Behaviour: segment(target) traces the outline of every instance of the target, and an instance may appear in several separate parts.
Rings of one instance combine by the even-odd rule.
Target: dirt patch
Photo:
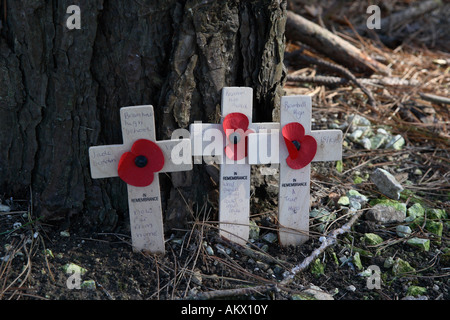
[[[358,221],[351,232],[341,237],[336,245],[327,249],[318,259],[323,268],[318,274],[314,266],[300,273],[290,285],[276,291],[269,289],[282,281],[286,272],[309,256],[321,243],[315,236],[303,246],[283,248],[276,243],[267,242],[265,235],[274,232],[274,211],[254,218],[260,228],[258,238],[246,249],[231,244],[218,238],[215,224],[199,220],[189,230],[176,232],[168,236],[165,256],[154,256],[132,251],[128,236],[119,232],[112,234],[76,232],[82,226],[73,226],[67,233],[43,223],[35,222],[0,237],[1,243],[2,298],[25,299],[118,299],[123,300],[158,299],[165,300],[201,297],[202,293],[257,286],[266,286],[264,290],[245,295],[236,292],[235,298],[246,298],[286,300],[305,298],[304,291],[314,285],[335,299],[400,299],[407,296],[408,288],[415,286],[426,288],[425,296],[429,299],[449,299],[449,270],[448,253],[444,259],[447,241],[432,241],[430,250],[426,252],[407,245],[406,241],[392,235],[393,225],[381,227],[363,219]],[[360,274],[369,266],[379,266],[381,273],[381,289],[369,289],[367,277]],[[415,271],[396,275],[385,260],[399,258],[408,262]],[[368,232],[376,232],[384,241],[378,246],[366,245],[363,235]],[[2,216],[0,227],[4,230],[14,221],[22,220],[24,213],[18,214],[11,213],[8,217]],[[85,268],[85,272],[79,275],[63,270],[69,263]],[[363,268],[359,269],[354,258],[358,251]],[[342,223],[336,222],[336,229]]]

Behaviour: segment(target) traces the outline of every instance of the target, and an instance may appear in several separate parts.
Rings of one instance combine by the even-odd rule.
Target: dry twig
[[[344,233],[348,232],[353,225],[361,215],[363,211],[360,211],[354,215],[347,223],[340,228],[333,230],[330,235],[325,238],[319,248],[315,249],[312,254],[303,260],[300,264],[296,266],[286,273],[284,279],[280,284],[281,286],[285,286],[292,282],[296,275],[307,268],[314,260],[330,246],[335,244],[337,241],[337,236]]]

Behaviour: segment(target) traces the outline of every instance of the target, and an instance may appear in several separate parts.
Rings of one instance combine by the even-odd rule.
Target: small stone
[[[366,219],[384,224],[387,223],[393,223],[400,222],[400,223],[404,221],[406,217],[406,213],[402,211],[397,210],[393,207],[382,204],[377,204],[370,209],[365,215]]]
[[[401,150],[402,148],[405,144],[405,140],[401,135],[397,135],[388,140],[385,147],[387,149]]]
[[[424,239],[415,237],[410,239],[407,242],[408,245],[419,248],[425,251],[429,251],[430,247],[430,240],[428,239]]]
[[[363,182],[364,182],[363,178],[359,176],[358,176],[356,177],[355,177],[353,182],[355,183],[353,184],[359,184]]]
[[[70,233],[67,231],[61,231],[60,234],[61,237],[70,237]]]
[[[393,207],[394,208],[398,211],[400,211],[404,213],[406,216],[407,209],[406,204],[395,200],[389,199],[378,199],[371,201],[370,205],[374,205],[381,204],[387,206]]]
[[[82,290],[83,289],[92,290],[96,290],[96,284],[94,280],[85,280],[87,281],[83,281],[80,286]]]
[[[352,133],[355,129],[355,128],[364,127],[369,127],[371,126],[371,122],[366,118],[362,116],[355,114],[353,114],[348,117],[348,123],[350,124]]]
[[[365,233],[364,236],[364,240],[366,244],[371,245],[377,245],[383,242],[383,239],[379,236],[373,233]]]
[[[408,217],[409,218],[407,222],[410,222],[419,217],[423,217],[425,213],[425,210],[420,203],[416,203],[407,209]]]
[[[442,237],[443,229],[443,223],[439,221],[427,221],[425,227],[425,229],[434,234],[438,236],[438,237]]]
[[[255,221],[251,220],[250,219],[249,237],[250,239],[257,240],[259,237],[260,229],[258,225],[257,225]]]
[[[418,176],[422,176],[423,174],[422,170],[421,170],[417,168],[417,169],[414,170],[414,175]]]
[[[353,203],[353,207],[357,206],[356,203],[357,202],[359,203],[361,207],[365,205],[367,203],[368,199],[365,195],[363,195],[356,190],[349,190],[346,194],[346,195],[349,199],[349,203],[351,207]],[[355,208],[355,209],[359,210],[356,208]]]
[[[6,205],[0,204],[0,212],[10,212],[11,208],[10,207]]]
[[[382,147],[386,142],[389,136],[389,135],[386,130],[385,130],[381,128],[377,130],[377,134],[370,138],[372,149],[378,149]]]
[[[263,240],[269,243],[274,243],[278,240],[278,236],[274,233],[268,233],[263,236],[262,237]]]
[[[333,296],[328,293],[325,292],[317,286],[311,285],[310,288],[303,291],[301,292],[313,298],[313,300],[334,300]]]
[[[208,245],[205,250],[206,250],[207,254],[211,256],[214,255],[214,251],[212,247]]]
[[[396,258],[392,267],[392,271],[394,275],[398,275],[406,273],[415,273],[416,271],[408,262],[403,260],[400,258]]]
[[[62,267],[64,272],[67,273],[73,274],[76,273],[82,275],[88,271],[84,268],[80,266],[73,263],[68,263]]]
[[[353,285],[348,285],[350,286],[346,287],[346,290],[351,292],[355,292],[356,291],[356,287]]]
[[[367,150],[371,150],[373,148],[372,141],[372,140],[366,137],[362,138],[359,142],[363,147],[363,148]]]
[[[359,142],[361,138],[364,133],[363,130],[360,130],[358,129],[354,131],[348,136],[351,141],[355,142]]]
[[[396,228],[396,232],[398,236],[403,238],[408,237],[411,233],[412,231],[410,227],[408,226],[402,225],[398,225]]]
[[[447,214],[445,210],[443,209],[428,209],[427,211],[426,209],[427,218],[432,219],[447,219]]]
[[[343,196],[339,198],[338,203],[340,205],[344,206],[348,206],[350,203],[349,198],[347,196]]]
[[[428,297],[426,296],[421,296],[415,297],[411,296],[407,296],[401,299],[402,300],[428,300]]]
[[[403,191],[403,187],[398,182],[392,174],[383,169],[377,168],[370,177],[371,180],[376,186],[381,193],[390,198],[397,200],[400,198],[400,192]]]
[[[216,244],[215,246],[217,250],[217,252],[222,254],[224,255],[228,255],[232,252],[231,251],[229,248],[225,248],[224,246],[220,244]]]
[[[349,207],[354,209],[359,210],[363,207],[362,206],[360,202],[354,198],[350,198],[349,200],[350,204],[349,202]]]
[[[359,270],[363,270],[363,267],[361,262],[360,255],[358,252],[356,252],[353,257],[353,262],[355,265]]]
[[[388,269],[392,267],[394,265],[394,261],[393,257],[389,257],[385,259],[384,263],[383,267],[384,265],[384,268]]]
[[[423,287],[413,285],[408,288],[407,293],[408,296],[414,296],[414,297],[422,295],[426,293],[427,289]]]

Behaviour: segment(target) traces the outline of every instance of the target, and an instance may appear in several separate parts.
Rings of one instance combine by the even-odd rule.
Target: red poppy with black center
[[[232,160],[240,160],[247,157],[247,146],[248,134],[255,132],[249,129],[248,130],[249,121],[246,115],[239,113],[230,113],[224,118],[222,126],[224,131],[226,135],[226,142],[225,153],[228,158]]]
[[[296,122],[292,122],[284,126],[282,130],[282,134],[287,148],[289,153],[289,155],[286,160],[289,167],[297,170],[305,167],[312,161],[316,154],[317,148],[317,143],[313,136],[305,135],[305,129],[301,124]]]
[[[157,144],[149,140],[144,139],[140,139],[133,144],[130,152],[125,152],[121,157],[119,161],[118,170],[119,177],[128,184],[137,187],[144,187],[150,185],[154,179],[154,174],[160,171],[164,166],[164,156],[162,151]]]

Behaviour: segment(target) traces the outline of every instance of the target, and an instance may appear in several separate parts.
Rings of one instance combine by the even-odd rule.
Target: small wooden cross
[[[280,132],[249,134],[249,164],[257,164],[280,163],[279,192],[279,240],[282,245],[300,245],[308,240],[309,228],[310,193],[310,161],[336,161],[342,159],[342,143],[343,135],[341,130],[325,130],[311,131],[312,102],[310,96],[283,96],[281,100],[280,113],[281,117],[280,126]]]
[[[192,163],[190,139],[180,139],[161,141],[156,141],[154,111],[152,105],[145,105],[120,108],[120,115],[123,140],[123,144],[90,147],[89,152],[91,175],[94,179],[120,176],[127,183],[132,245],[135,251],[147,251],[151,253],[164,253],[165,251],[159,179],[158,173],[192,170]]]
[[[280,127],[278,123],[252,123],[252,111],[253,89],[248,87],[224,87],[222,91],[221,112],[221,124],[211,124],[195,123],[190,126],[192,145],[192,153],[194,157],[203,156],[214,156],[216,163],[221,164],[220,173],[220,200],[219,204],[220,236],[244,246],[249,236],[249,228],[251,167],[248,162],[246,137],[250,132],[259,132],[264,129],[269,133],[271,129]],[[227,130],[226,126],[236,128]]]

